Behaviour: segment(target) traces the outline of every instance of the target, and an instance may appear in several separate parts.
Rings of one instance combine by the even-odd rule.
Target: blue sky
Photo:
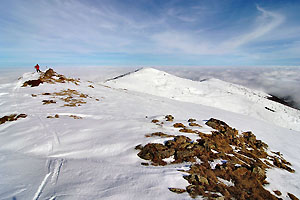
[[[11,67],[30,66],[37,63],[50,66],[205,66],[245,66],[278,65],[300,65],[300,1],[278,0],[217,0],[176,0],[172,1],[162,0],[68,0],[2,0],[0,7],[0,67]]]

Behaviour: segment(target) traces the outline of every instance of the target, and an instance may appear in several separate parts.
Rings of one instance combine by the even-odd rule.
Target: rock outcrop
[[[79,79],[68,78],[63,75],[56,73],[53,69],[49,68],[46,72],[43,73],[43,71],[40,76],[37,80],[29,80],[23,83],[22,87],[30,86],[33,87],[39,86],[40,84],[47,83],[53,84],[56,83],[60,83],[71,82],[77,85],[80,83]]]
[[[279,152],[267,153],[268,145],[260,140],[250,131],[239,134],[238,130],[231,127],[224,122],[216,119],[211,118],[205,124],[216,130],[209,134],[202,133],[199,131],[179,131],[198,134],[200,138],[195,141],[186,136],[174,134],[170,135],[160,132],[146,135],[149,137],[162,137],[166,138],[170,137],[174,138],[166,141],[164,144],[156,143],[149,143],[144,146],[139,145],[135,148],[140,151],[137,155],[142,159],[150,161],[150,163],[155,166],[159,165],[163,166],[168,164],[165,159],[170,157],[174,158],[170,164],[186,163],[190,163],[190,168],[184,172],[189,174],[182,177],[187,180],[189,184],[186,188],[169,188],[170,191],[177,193],[188,192],[192,198],[200,196],[210,199],[275,199],[279,199],[263,187],[268,183],[266,180],[266,169],[273,167],[278,167],[292,173],[295,171],[291,168],[291,164],[285,160]],[[181,123],[175,123],[173,127],[182,127],[186,125]],[[281,195],[281,191],[276,191],[276,195]],[[290,198],[297,198],[290,194]],[[188,121],[195,123],[193,119]],[[184,128],[180,130],[192,130]],[[143,165],[148,165],[149,163],[143,163]]]

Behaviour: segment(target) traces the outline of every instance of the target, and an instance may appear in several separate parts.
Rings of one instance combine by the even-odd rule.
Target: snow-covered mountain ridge
[[[267,99],[270,95],[261,91],[251,89],[238,85],[215,79],[209,79],[199,82],[181,78],[168,74],[168,73],[151,68],[144,68],[137,71],[107,81],[105,84],[112,87],[126,89],[145,93],[168,98],[180,101],[195,103],[213,107],[229,111],[246,115],[272,123],[276,125],[296,130],[300,130],[300,111]]]
[[[40,78],[38,73],[26,73],[18,80],[19,75],[16,71],[15,79],[0,84],[0,117],[12,114],[21,114],[26,118],[21,117],[15,121],[9,121],[0,125],[0,199],[32,199],[36,200],[47,199],[119,199],[192,199],[187,193],[177,194],[169,191],[168,187],[179,188],[184,188],[189,184],[183,177],[184,173],[177,170],[186,170],[191,163],[185,163],[160,167],[141,165],[142,159],[137,156],[138,152],[135,148],[138,144],[159,143],[164,144],[167,139],[156,137],[144,137],[148,133],[161,132],[171,135],[184,135],[195,141],[200,138],[197,134],[189,133],[184,133],[173,127],[174,123],[183,123],[189,128],[187,119],[195,117],[197,123],[202,126],[192,128],[206,134],[210,134],[214,129],[205,125],[206,121],[213,117],[224,121],[229,125],[237,129],[239,134],[245,131],[252,131],[258,139],[268,144],[270,150],[281,153],[287,161],[291,163],[295,173],[290,173],[278,168],[268,169],[266,174],[269,184],[265,187],[274,195],[274,190],[280,190],[282,199],[289,200],[287,193],[291,193],[299,197],[300,163],[299,158],[300,148],[297,142],[300,138],[299,131],[292,130],[274,125],[251,117],[208,106],[151,95],[142,92],[113,88],[104,85],[82,80],[77,83],[61,80],[54,76],[55,84],[45,82],[36,87],[22,87],[26,81]],[[173,122],[164,121],[167,114],[172,114],[175,118]],[[158,119],[163,125],[152,123],[152,119]],[[132,72],[129,76],[136,74]]]

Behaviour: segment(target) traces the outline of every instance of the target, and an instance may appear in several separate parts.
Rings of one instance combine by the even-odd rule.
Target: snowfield
[[[300,139],[300,112],[265,98],[269,95],[265,93],[215,79],[211,79],[197,82],[176,77],[161,71],[150,68],[146,68],[109,81],[102,82],[92,82],[82,79],[79,85],[72,83],[41,84],[37,87],[21,87],[25,81],[38,78],[38,73],[26,73],[19,79],[17,73],[12,80],[1,81],[0,88],[0,117],[12,114],[27,114],[26,118],[0,124],[0,199],[53,199],[163,199],[192,199],[187,193],[177,194],[169,191],[168,187],[185,188],[189,183],[181,177],[185,174],[177,169],[187,169],[188,163],[161,167],[157,166],[141,166],[142,159],[137,156],[138,151],[134,149],[136,145],[152,142],[165,142],[164,138],[148,138],[144,135],[155,132],[173,133],[177,131],[167,122],[163,128],[151,122],[152,119],[163,119],[165,115],[172,114],[177,122],[185,122],[190,118],[195,118],[203,127],[199,130],[209,133],[212,129],[204,124],[206,120],[212,118],[220,119],[241,132],[251,130],[260,139],[269,145],[270,150],[281,152],[286,160],[291,163],[296,172],[292,173],[276,168],[267,171],[267,179],[270,183],[266,188],[273,194],[273,190],[280,190],[282,194],[281,198],[288,199],[287,192],[300,197],[300,147],[297,143]],[[57,96],[49,95],[44,93],[57,93],[67,89],[75,90],[88,96],[80,106],[63,106],[67,104]],[[43,105],[42,100],[52,100],[57,102]],[[46,118],[57,114],[59,118]],[[189,133],[184,134],[195,140]],[[78,76],[73,78],[81,78],[79,69]],[[266,110],[265,106],[275,111]]]
[[[123,77],[119,77],[115,79],[108,80],[106,83],[110,86],[117,88],[121,88],[140,92],[168,98],[180,101],[188,102],[210,106],[225,110],[250,116],[255,118],[264,120],[270,123],[280,126],[300,131],[300,111],[267,99],[270,95],[266,94],[266,93],[216,79],[211,79],[200,81],[202,82],[188,80],[171,75],[165,72],[150,68],[144,68],[142,69]]]

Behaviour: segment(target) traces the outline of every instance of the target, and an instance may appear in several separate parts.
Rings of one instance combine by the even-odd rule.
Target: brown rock
[[[189,122],[189,126],[193,126],[202,127],[202,126],[196,123],[191,122],[190,124]]]
[[[293,170],[288,166],[290,163],[283,159],[281,155],[275,156],[269,155],[265,150],[268,145],[257,139],[251,131],[245,132],[239,137],[238,131],[219,120],[214,119],[210,119],[206,124],[217,130],[212,132],[212,134],[208,134],[196,132],[200,138],[196,142],[192,142],[191,139],[185,136],[177,136],[173,135],[174,139],[166,141],[165,145],[161,144],[148,144],[144,147],[137,147],[142,150],[138,154],[141,158],[151,160],[153,165],[157,166],[167,164],[163,159],[174,155],[175,163],[187,162],[191,163],[189,171],[179,170],[189,174],[183,177],[191,184],[185,188],[187,193],[193,198],[200,196],[206,199],[240,199],[244,200],[249,199],[279,199],[262,187],[267,183],[265,169],[274,166],[267,161],[273,161],[274,165],[290,171]],[[215,169],[211,168],[210,163],[216,159],[222,159],[223,163],[216,165]],[[234,182],[234,186],[229,186],[219,181],[218,177]],[[157,136],[164,137],[164,133],[157,132]],[[196,158],[200,159],[202,163],[195,163]],[[298,198],[291,194],[290,199]],[[170,189],[176,192],[178,188]],[[184,133],[187,129],[182,128]],[[179,191],[185,192],[181,188]],[[277,196],[280,193],[276,192]],[[261,161],[262,158],[266,160]]]
[[[4,116],[1,118],[0,119],[0,124],[2,124],[9,121],[15,121],[19,119],[20,118],[25,118],[28,116],[25,114],[18,114],[20,115],[14,114],[10,114],[12,115]]]
[[[192,118],[188,119],[188,122],[193,122],[197,120],[195,119]]]
[[[295,200],[299,200],[296,196],[290,193],[287,193],[290,198],[290,199]]]
[[[266,177],[265,172],[266,171],[261,168],[257,166],[253,168],[252,172],[257,176],[259,180],[264,180]]]
[[[183,128],[178,131],[180,132],[191,133],[195,133],[197,132],[191,129]]]
[[[43,105],[56,103],[56,101],[52,100],[43,100],[42,103],[43,101]]]
[[[71,117],[75,119],[82,119],[82,117],[74,115],[69,115],[69,117]]]
[[[141,165],[145,166],[149,166],[149,163],[142,162]]]
[[[156,119],[154,119],[150,122],[154,123],[158,123],[160,121]]]
[[[178,194],[180,194],[186,192],[186,190],[185,189],[175,188],[169,188],[169,190]]]
[[[170,135],[160,132],[156,132],[154,133],[145,135],[145,137],[149,137],[158,136],[163,138],[172,137],[176,137],[174,135]]]
[[[166,120],[167,121],[173,121],[174,117],[171,115],[167,115],[165,116]]]
[[[293,173],[295,172],[296,171],[285,164],[280,161],[279,158],[275,157],[274,156],[273,163],[274,165],[278,167],[286,170],[292,173]]]
[[[51,95],[51,93],[42,93],[42,95]]]
[[[42,76],[42,77],[46,79],[46,78],[50,78],[56,74],[56,72],[52,69],[51,68],[47,70]]]
[[[20,114],[19,115],[18,114],[16,118],[18,119],[19,118],[26,118],[28,116],[25,114]]]
[[[172,125],[174,126],[172,127],[179,128],[185,128],[185,126],[181,123],[176,123]]]
[[[193,174],[194,175],[189,175],[188,178],[186,178],[189,182],[190,184],[197,185],[208,185],[209,183],[207,179],[207,178],[204,177],[199,175]]]
[[[162,160],[166,158],[167,158],[173,155],[174,155],[175,151],[174,149],[170,149],[162,144],[154,143],[150,143],[148,144],[142,148],[142,149],[138,154],[139,157],[146,160],[150,160],[154,163],[158,164],[159,165],[164,165],[167,163]]]
[[[192,140],[188,137],[180,135],[181,136],[175,136],[174,140],[176,144],[183,143],[191,142]]]
[[[22,87],[25,87],[29,86],[34,87],[38,86],[44,82],[39,79],[36,80],[29,80],[23,83]]]
[[[278,190],[274,190],[276,191],[272,191],[278,196],[281,196],[283,194]]]
[[[77,85],[78,85],[79,80],[68,78],[65,77],[65,76],[58,74],[52,69],[48,69],[45,73],[41,73],[40,77],[36,80],[31,80],[24,82],[22,87],[25,87],[29,85],[29,86],[34,87],[38,86],[43,83],[45,82],[48,83],[53,84],[57,82],[60,83],[65,83],[66,81],[71,82],[72,82]],[[57,78],[54,78],[55,77]]]

